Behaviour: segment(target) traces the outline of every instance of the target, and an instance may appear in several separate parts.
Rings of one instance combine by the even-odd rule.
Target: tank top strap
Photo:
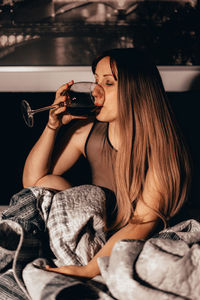
[[[90,137],[92,133],[97,122],[96,120],[95,120],[91,128],[86,140],[84,148],[84,152],[86,157],[87,157],[87,145]]]

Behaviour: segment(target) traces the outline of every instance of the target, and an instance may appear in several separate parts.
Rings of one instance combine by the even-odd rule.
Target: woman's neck
[[[119,127],[118,122],[114,121],[113,122],[109,122],[108,134],[110,142],[115,149],[118,150],[119,148],[120,143],[119,132]]]

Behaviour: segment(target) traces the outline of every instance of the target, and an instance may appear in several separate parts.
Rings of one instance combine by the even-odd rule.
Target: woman
[[[151,236],[161,219],[165,225],[168,220],[177,213],[186,199],[190,180],[190,166],[187,152],[177,128],[167,101],[162,82],[157,68],[143,52],[133,48],[129,49],[114,49],[106,52],[93,63],[92,69],[97,83],[104,89],[105,101],[101,110],[96,118],[97,122],[86,120],[81,120],[73,126],[68,133],[68,139],[63,141],[63,147],[57,153],[53,152],[57,133],[62,125],[70,122],[74,117],[64,113],[66,108],[64,107],[56,109],[50,112],[48,123],[40,138],[31,151],[27,159],[24,170],[23,181],[25,187],[33,185],[54,188],[58,190],[66,189],[71,186],[61,175],[77,161],[81,154],[86,155],[91,165],[94,184],[110,189],[115,193],[117,201],[117,216],[112,226],[116,231],[102,248],[86,266],[65,266],[58,268],[51,268],[47,266],[48,270],[66,274],[92,278],[100,273],[97,262],[97,257],[109,256],[115,243],[122,239],[144,239]],[[55,104],[67,99],[61,93],[74,82],[70,82],[57,90]]]

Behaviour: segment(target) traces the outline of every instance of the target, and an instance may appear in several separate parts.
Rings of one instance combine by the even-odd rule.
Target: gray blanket
[[[13,197],[9,209],[3,213],[0,225],[0,300],[19,299],[48,300],[59,299],[103,299],[135,300],[174,299],[190,299],[195,300],[200,299],[200,245],[200,224],[194,220],[187,220],[163,231],[146,241],[124,240],[116,243],[110,257],[103,257],[98,259],[101,275],[91,280],[83,280],[46,271],[40,268],[46,263],[53,262],[57,265],[66,264],[86,264],[106,242],[106,236],[103,231],[104,221],[103,217],[106,197],[104,191],[98,187],[86,185],[59,193],[39,188],[25,189]]]

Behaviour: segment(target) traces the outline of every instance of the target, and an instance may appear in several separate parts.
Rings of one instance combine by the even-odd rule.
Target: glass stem
[[[31,109],[32,110],[28,112],[32,114],[32,115],[36,113],[52,109],[56,108],[62,105],[59,104],[55,104],[53,105],[47,106],[37,109],[33,109],[35,110]]]

